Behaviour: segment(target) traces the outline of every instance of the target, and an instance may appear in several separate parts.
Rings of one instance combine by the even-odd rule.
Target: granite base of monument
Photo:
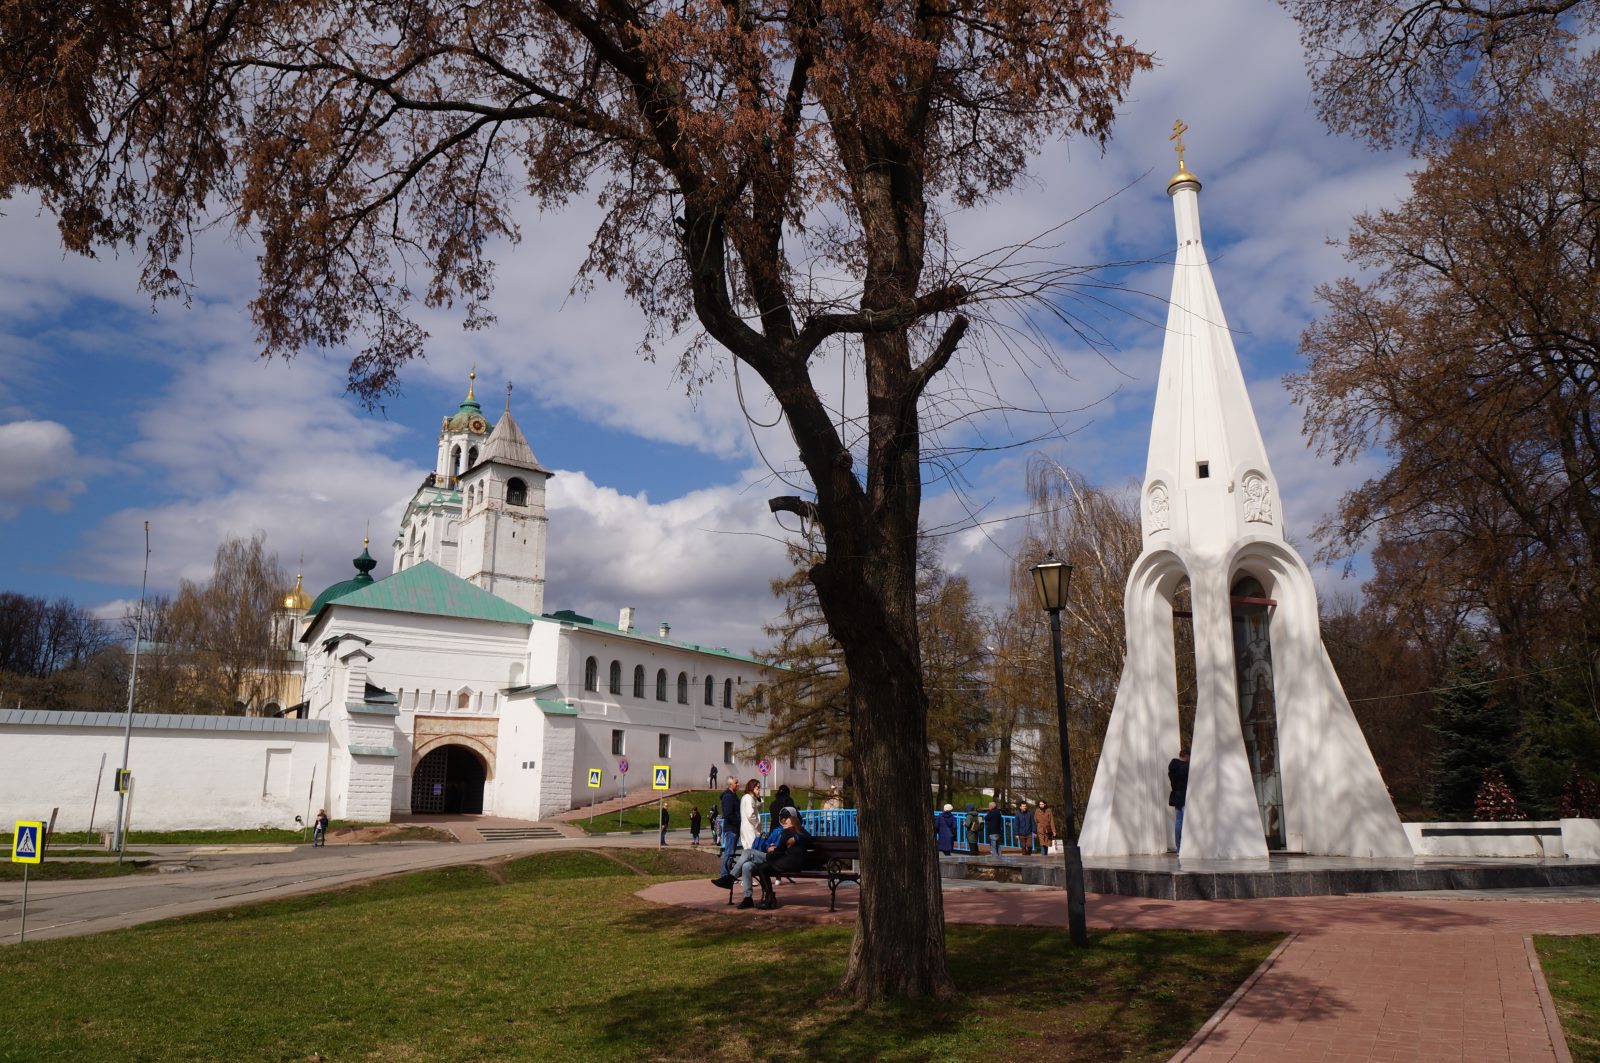
[[[1211,861],[1184,860],[1174,855],[1095,859],[1084,867],[1087,892],[1175,900],[1243,899],[1414,891],[1480,890],[1600,886],[1600,861],[1576,861],[1569,859],[1477,859],[1418,857],[1407,859],[1371,859],[1275,853],[1264,860]],[[941,872],[946,879],[1064,887],[1065,871],[1061,857],[1007,855],[1002,857],[970,856],[941,857]]]

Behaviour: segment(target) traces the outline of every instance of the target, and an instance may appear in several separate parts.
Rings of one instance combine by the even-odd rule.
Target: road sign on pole
[[[587,787],[591,789],[599,789],[601,785],[602,770],[598,768],[592,768],[587,770]]]
[[[127,769],[117,769],[115,774],[114,791],[119,794],[126,794],[130,791],[131,771]]]
[[[41,864],[43,845],[44,825],[42,821],[17,821],[15,825],[11,861],[15,863],[32,864]]]
[[[30,865],[39,864],[42,860],[45,833],[43,821],[16,821],[13,835],[12,862],[23,863],[23,888],[20,913],[19,942],[25,941],[26,919],[28,892],[28,873]]]
[[[655,765],[653,771],[652,790],[666,790],[670,788],[670,765]]]
[[[618,768],[619,772],[625,775],[629,772],[629,762],[625,757],[618,760]]]
[[[765,758],[761,758],[757,764],[757,769],[760,774],[767,775],[771,770],[771,762]]]

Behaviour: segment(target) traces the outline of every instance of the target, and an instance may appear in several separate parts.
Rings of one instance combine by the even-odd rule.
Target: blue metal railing
[[[858,809],[840,809],[835,810],[801,810],[802,825],[809,834],[816,836],[858,836]],[[969,851],[969,842],[966,812],[957,812],[955,849],[959,851]],[[1016,817],[1007,814],[1003,818],[1002,847],[1015,848],[1017,843],[1014,826]],[[978,849],[987,851],[990,843],[983,821],[983,813],[979,811],[977,819],[978,825],[975,838]],[[763,813],[760,818],[762,832],[770,831],[771,816]],[[936,828],[937,813],[933,813]]]
[[[816,809],[818,810],[800,810],[802,825],[806,832],[814,836],[858,836],[857,809]],[[771,818],[769,814],[761,814],[761,831],[766,832],[771,830]]]

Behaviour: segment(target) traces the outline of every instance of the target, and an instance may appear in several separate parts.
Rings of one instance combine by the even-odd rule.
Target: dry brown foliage
[[[1278,0],[1300,26],[1319,117],[1333,130],[1354,133],[1383,148],[1400,141],[1416,146],[1451,129],[1461,115],[1517,107],[1541,96],[1547,80],[1567,73],[1584,52],[1587,38],[1600,28],[1600,3],[1590,0],[1350,0]]]
[[[1591,60],[1580,75],[1556,88],[1549,102],[1461,128],[1413,179],[1411,195],[1399,208],[1357,218],[1347,257],[1369,273],[1321,289],[1329,310],[1304,333],[1308,370],[1289,379],[1296,401],[1306,410],[1306,430],[1323,451],[1344,462],[1377,447],[1387,456],[1387,469],[1342,499],[1337,513],[1318,529],[1328,554],[1339,555],[1375,540],[1376,596],[1394,610],[1437,617],[1435,654],[1466,615],[1490,621],[1505,660],[1513,664],[1592,645],[1600,630],[1600,439],[1600,283],[1600,68]]]

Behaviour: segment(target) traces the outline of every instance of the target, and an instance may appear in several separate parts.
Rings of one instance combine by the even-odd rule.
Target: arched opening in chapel
[[[1287,848],[1270,634],[1271,609],[1276,605],[1258,578],[1242,573],[1230,590],[1239,718],[1267,847],[1273,851]]]

